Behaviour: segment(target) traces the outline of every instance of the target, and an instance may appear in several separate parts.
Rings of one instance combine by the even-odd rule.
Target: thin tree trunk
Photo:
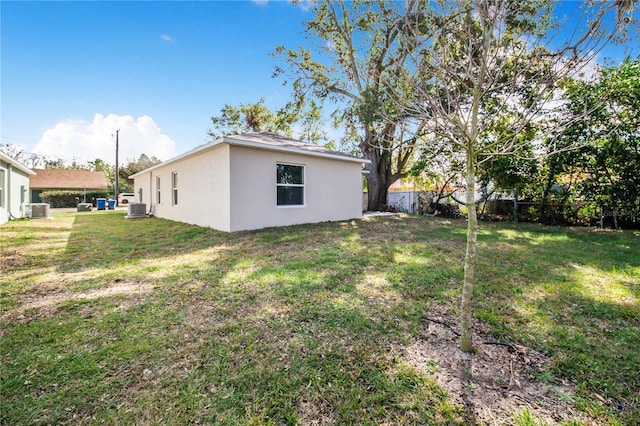
[[[475,270],[477,239],[477,215],[475,201],[475,166],[476,162],[474,153],[467,151],[466,190],[466,196],[465,203],[467,210],[467,239],[464,270],[464,279],[461,304],[461,320],[460,324],[461,330],[460,345],[460,349],[465,352],[473,352],[472,325],[472,301]]]

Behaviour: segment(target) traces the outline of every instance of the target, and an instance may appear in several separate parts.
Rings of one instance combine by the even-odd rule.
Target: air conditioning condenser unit
[[[34,219],[51,219],[50,214],[50,205],[46,203],[34,203],[26,205],[25,214],[27,218]]]
[[[146,213],[146,204],[144,203],[130,203],[128,206],[128,214],[125,218],[143,218],[148,217]]]

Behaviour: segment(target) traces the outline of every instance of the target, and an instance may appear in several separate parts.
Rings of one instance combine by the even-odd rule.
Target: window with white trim
[[[0,207],[5,207],[5,170],[0,170]]]
[[[156,204],[160,204],[161,202],[160,182],[160,176],[157,176],[156,179]]]
[[[276,163],[277,178],[276,182],[277,190],[277,206],[304,206],[304,166],[288,164]]]
[[[177,205],[178,203],[178,173],[173,171],[172,176],[172,205]]]

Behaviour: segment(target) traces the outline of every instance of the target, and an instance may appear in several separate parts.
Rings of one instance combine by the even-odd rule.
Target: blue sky
[[[46,153],[70,160],[75,157],[82,161],[89,159],[81,145],[103,146],[112,142],[111,134],[120,124],[121,159],[144,153],[165,158],[207,142],[211,116],[218,114],[223,105],[257,101],[263,96],[269,106],[279,107],[287,101],[290,89],[271,77],[276,60],[268,55],[278,44],[295,46],[304,38],[302,21],[310,16],[305,7],[278,2],[2,2],[2,143],[22,144],[31,152],[49,130],[50,149],[57,143],[59,150]],[[166,142],[155,152],[147,152],[158,147],[144,136],[158,137],[158,132],[176,142],[171,150]],[[88,140],[96,132],[105,132],[104,139],[94,143]],[[95,150],[96,155],[111,155],[111,150]],[[76,143],[67,139],[75,137]]]
[[[282,107],[289,99],[290,87],[282,87],[282,81],[271,77],[276,60],[268,55],[278,45],[295,46],[308,43],[303,32],[303,20],[312,18],[307,4],[293,5],[286,1],[264,1],[133,2],[127,1],[92,2],[1,2],[1,143],[22,144],[28,152],[38,152],[69,161],[75,159],[82,162],[100,157],[113,164],[115,147],[113,133],[120,128],[120,162],[136,158],[142,153],[164,160],[207,142],[211,115],[217,115],[224,104],[236,105],[265,98],[267,105],[274,108]]]

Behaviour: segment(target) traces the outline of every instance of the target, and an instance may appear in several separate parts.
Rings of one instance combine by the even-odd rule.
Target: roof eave
[[[343,161],[362,163],[371,163],[371,161],[366,159],[352,156],[313,151],[297,148],[282,146],[263,144],[263,143],[248,141],[243,139],[225,136],[223,141],[233,145],[265,150],[291,153],[294,154],[304,155],[327,158]]]
[[[192,156],[208,150],[213,148],[219,145],[224,142],[223,139],[219,139],[197,147],[187,152],[172,158],[166,161],[153,166],[139,172],[128,177],[130,179],[143,175],[163,166],[165,166],[175,162]]]
[[[339,155],[335,154],[311,151],[287,147],[269,145],[261,143],[248,141],[243,139],[226,136],[212,142],[205,144],[185,153],[141,171],[133,175],[129,176],[129,179],[133,179],[159,168],[190,157],[200,153],[214,148],[224,143],[231,145],[248,147],[258,149],[291,153],[293,154],[304,155],[327,158],[336,160],[366,164],[372,163],[366,159],[353,156]]]
[[[0,159],[5,162],[16,168],[24,173],[33,176],[37,174],[32,170],[23,165],[16,160],[1,152],[0,153]]]

